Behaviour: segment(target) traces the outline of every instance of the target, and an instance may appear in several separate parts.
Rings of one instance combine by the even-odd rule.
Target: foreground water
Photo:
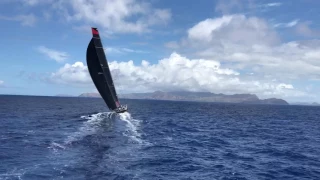
[[[294,106],[241,105],[186,102],[152,101],[140,100],[122,100],[130,107],[129,112],[120,116],[107,111],[102,99],[18,96],[0,96],[0,179],[114,179],[242,179],[256,180],[261,179],[320,179],[320,107]]]

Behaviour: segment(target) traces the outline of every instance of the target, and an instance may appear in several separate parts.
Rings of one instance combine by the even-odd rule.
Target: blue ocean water
[[[246,105],[204,103],[194,102],[180,102],[141,100],[122,100],[122,103],[128,103],[129,112],[120,116],[109,112],[102,99],[88,98],[15,96],[0,96],[0,179],[21,179],[25,180],[50,179],[194,179],[222,180],[295,179],[320,179],[320,108],[304,106]]]

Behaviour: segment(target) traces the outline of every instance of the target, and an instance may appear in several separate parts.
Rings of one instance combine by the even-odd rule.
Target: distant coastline
[[[254,94],[234,94],[232,95],[218,94],[207,92],[187,92],[183,91],[175,92],[170,92],[156,91],[149,93],[137,93],[123,94],[119,94],[119,98],[130,99],[139,99],[162,100],[185,101],[211,102],[224,103],[229,103],[252,104],[265,104],[286,105],[290,105],[286,100],[276,98],[260,99]],[[101,98],[100,93],[84,93],[78,96],[81,97],[86,97]]]
[[[225,96],[231,96],[230,99],[234,98],[233,101],[228,100],[228,98],[223,99],[222,97],[218,98],[219,97],[213,98],[213,97],[206,99],[205,97],[191,98],[189,99],[186,97],[175,96],[175,98],[169,97],[167,95],[179,93],[179,92],[165,92],[158,91],[151,93],[139,93],[123,94],[119,94],[119,98],[124,99],[135,99],[156,100],[160,100],[181,101],[185,101],[208,102],[225,103],[260,104],[275,104],[299,106],[320,106],[320,104],[316,102],[288,102],[282,99],[273,98],[265,99],[259,99],[256,95],[252,94],[236,94],[232,95],[216,94],[214,95]],[[96,93],[83,93],[79,95],[60,94],[54,95],[44,95],[10,94],[0,94],[0,96],[17,96],[38,97],[58,97],[65,98],[63,97],[74,98],[101,98],[100,94]],[[253,101],[245,101],[241,102],[241,96],[243,97],[248,96],[246,97],[251,97]],[[196,93],[205,94],[204,92],[191,92],[191,94]],[[180,92],[181,93],[190,93],[190,92]],[[215,93],[210,93],[213,94]]]
[[[58,94],[54,96],[58,97],[77,97],[77,96],[66,94]]]

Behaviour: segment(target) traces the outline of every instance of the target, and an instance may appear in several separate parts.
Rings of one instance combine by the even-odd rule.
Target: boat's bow
[[[117,108],[113,110],[117,113],[123,113],[127,111],[128,110],[127,105],[121,105]]]

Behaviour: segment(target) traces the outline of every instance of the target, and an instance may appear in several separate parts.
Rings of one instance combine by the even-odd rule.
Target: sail
[[[93,36],[87,48],[87,52],[86,56],[88,69],[91,77],[98,91],[102,97],[109,108],[109,109],[113,110],[119,107],[120,105],[116,92],[111,74],[107,61],[101,40],[97,28],[92,28],[92,36]]]

